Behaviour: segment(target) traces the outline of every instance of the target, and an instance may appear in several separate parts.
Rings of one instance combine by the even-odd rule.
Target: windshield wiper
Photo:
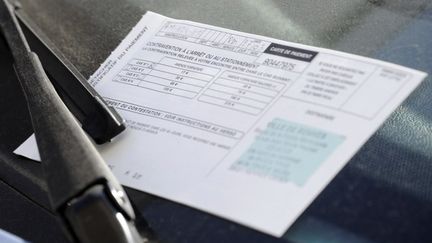
[[[46,74],[38,57],[30,48],[15,15],[15,9],[5,0],[0,0],[0,25],[2,33],[8,45],[13,57],[15,70],[25,95],[41,159],[52,208],[61,218],[66,230],[73,240],[81,242],[150,242],[149,238],[140,234],[135,225],[135,213],[125,192],[88,138],[73,117],[58,95]]]

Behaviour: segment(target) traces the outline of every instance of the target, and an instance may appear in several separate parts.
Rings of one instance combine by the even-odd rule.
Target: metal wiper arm
[[[37,55],[30,50],[15,15],[15,9],[5,0],[0,0],[0,27],[14,59],[14,67],[25,95],[42,162],[42,164],[52,206],[63,222],[72,239],[82,242],[145,242],[149,240],[140,236],[134,224],[135,215],[126,193],[111,172],[95,148],[80,127],[55,91],[45,72]]]

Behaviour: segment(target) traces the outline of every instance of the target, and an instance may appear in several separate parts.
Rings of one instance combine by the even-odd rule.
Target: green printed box
[[[276,118],[268,124],[265,130],[260,133],[252,144],[245,152],[230,168],[231,170],[240,171],[283,182],[292,182],[301,187],[312,174],[344,140],[344,137],[336,134],[312,127]]]

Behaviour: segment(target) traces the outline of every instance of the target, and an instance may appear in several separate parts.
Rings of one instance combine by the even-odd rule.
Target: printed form
[[[248,226],[275,236],[281,236],[384,121],[419,84],[426,77],[425,73],[388,63],[330,50],[302,45],[183,20],[177,20],[148,12],[97,71],[89,81],[108,103],[117,109],[126,120],[128,129],[110,144],[99,147],[100,152],[122,184],[194,207]],[[34,141],[28,140],[17,152],[37,159]]]

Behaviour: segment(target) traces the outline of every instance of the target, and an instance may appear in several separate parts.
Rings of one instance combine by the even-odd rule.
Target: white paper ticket
[[[330,50],[302,45],[193,22],[173,19],[148,12],[91,78],[90,82],[109,104],[116,108],[127,121],[128,130],[111,143],[98,149],[122,184],[194,207],[276,236],[281,236],[296,219],[385,120],[418,85],[426,77],[425,73],[381,61]],[[29,141],[16,152],[35,158],[35,143]]]

